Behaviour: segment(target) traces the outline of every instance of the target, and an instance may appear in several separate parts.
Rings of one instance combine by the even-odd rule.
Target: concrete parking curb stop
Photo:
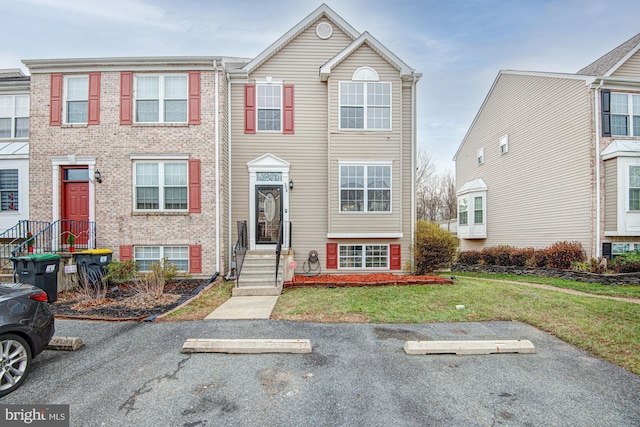
[[[246,354],[269,353],[311,353],[312,349],[310,340],[304,339],[187,339],[183,345],[182,349],[182,353],[198,353],[202,352],[209,353],[223,353]]]
[[[50,341],[46,348],[48,350],[74,351],[80,349],[84,344],[82,340],[78,337],[66,337],[54,336]]]
[[[404,351],[409,355],[444,354],[469,355],[478,355],[504,353],[511,353],[532,354],[537,352],[530,340],[494,340],[485,341],[479,340],[477,341],[407,341],[404,346]]]

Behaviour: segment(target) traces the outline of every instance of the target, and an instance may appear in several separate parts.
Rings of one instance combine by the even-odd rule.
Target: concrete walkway
[[[269,319],[279,297],[277,296],[238,296],[232,297],[207,316],[206,315],[205,320],[242,320]]]

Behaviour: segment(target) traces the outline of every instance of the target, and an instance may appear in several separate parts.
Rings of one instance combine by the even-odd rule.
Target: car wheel
[[[31,363],[31,350],[29,345],[22,337],[12,334],[7,334],[0,337],[0,396],[3,396],[17,389],[22,384],[26,377]]]

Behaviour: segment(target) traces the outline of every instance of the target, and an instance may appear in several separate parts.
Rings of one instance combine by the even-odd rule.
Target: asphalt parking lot
[[[57,321],[57,336],[81,336],[86,346],[77,352],[46,351],[35,360],[28,380],[20,389],[2,399],[0,404],[70,404],[71,426],[245,426],[390,426],[541,426],[640,426],[640,377],[591,356],[535,328],[516,322],[393,325],[300,323],[276,321],[207,321],[168,323],[118,323]],[[310,339],[314,348],[311,354],[265,354],[261,355],[181,354],[181,346],[187,338],[251,338]],[[536,346],[537,354],[508,354],[473,356],[407,356],[402,349],[406,340],[474,340],[478,339],[529,339]]]

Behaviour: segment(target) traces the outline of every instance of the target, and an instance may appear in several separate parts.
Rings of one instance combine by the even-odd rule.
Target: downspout
[[[417,129],[416,118],[416,92],[417,78],[414,74],[412,84],[411,109],[411,245],[413,246],[415,242],[416,216],[416,190],[415,185],[416,163],[416,133]]]
[[[599,93],[604,83],[604,79],[600,79],[600,84],[595,88],[594,95],[595,128],[595,145],[596,167],[596,240],[595,257],[598,258],[601,256],[601,189],[601,169],[600,160],[601,162],[600,153],[600,112],[599,108],[600,102],[600,98]]]
[[[227,83],[227,131],[228,135],[227,142],[227,150],[228,156],[227,160],[228,166],[227,165],[228,181],[227,185],[228,191],[227,197],[228,211],[228,257],[229,263],[227,275],[231,274],[233,263],[233,247],[234,243],[232,241],[232,203],[231,196],[232,192],[231,161],[231,101],[232,103],[230,76],[228,72],[226,73]]]
[[[216,256],[215,261],[215,271],[220,272],[220,199],[219,148],[219,81],[217,60],[213,59],[213,64],[215,75],[214,88],[215,86],[215,134],[214,138],[215,154],[215,222],[216,226],[215,237],[215,252]]]

